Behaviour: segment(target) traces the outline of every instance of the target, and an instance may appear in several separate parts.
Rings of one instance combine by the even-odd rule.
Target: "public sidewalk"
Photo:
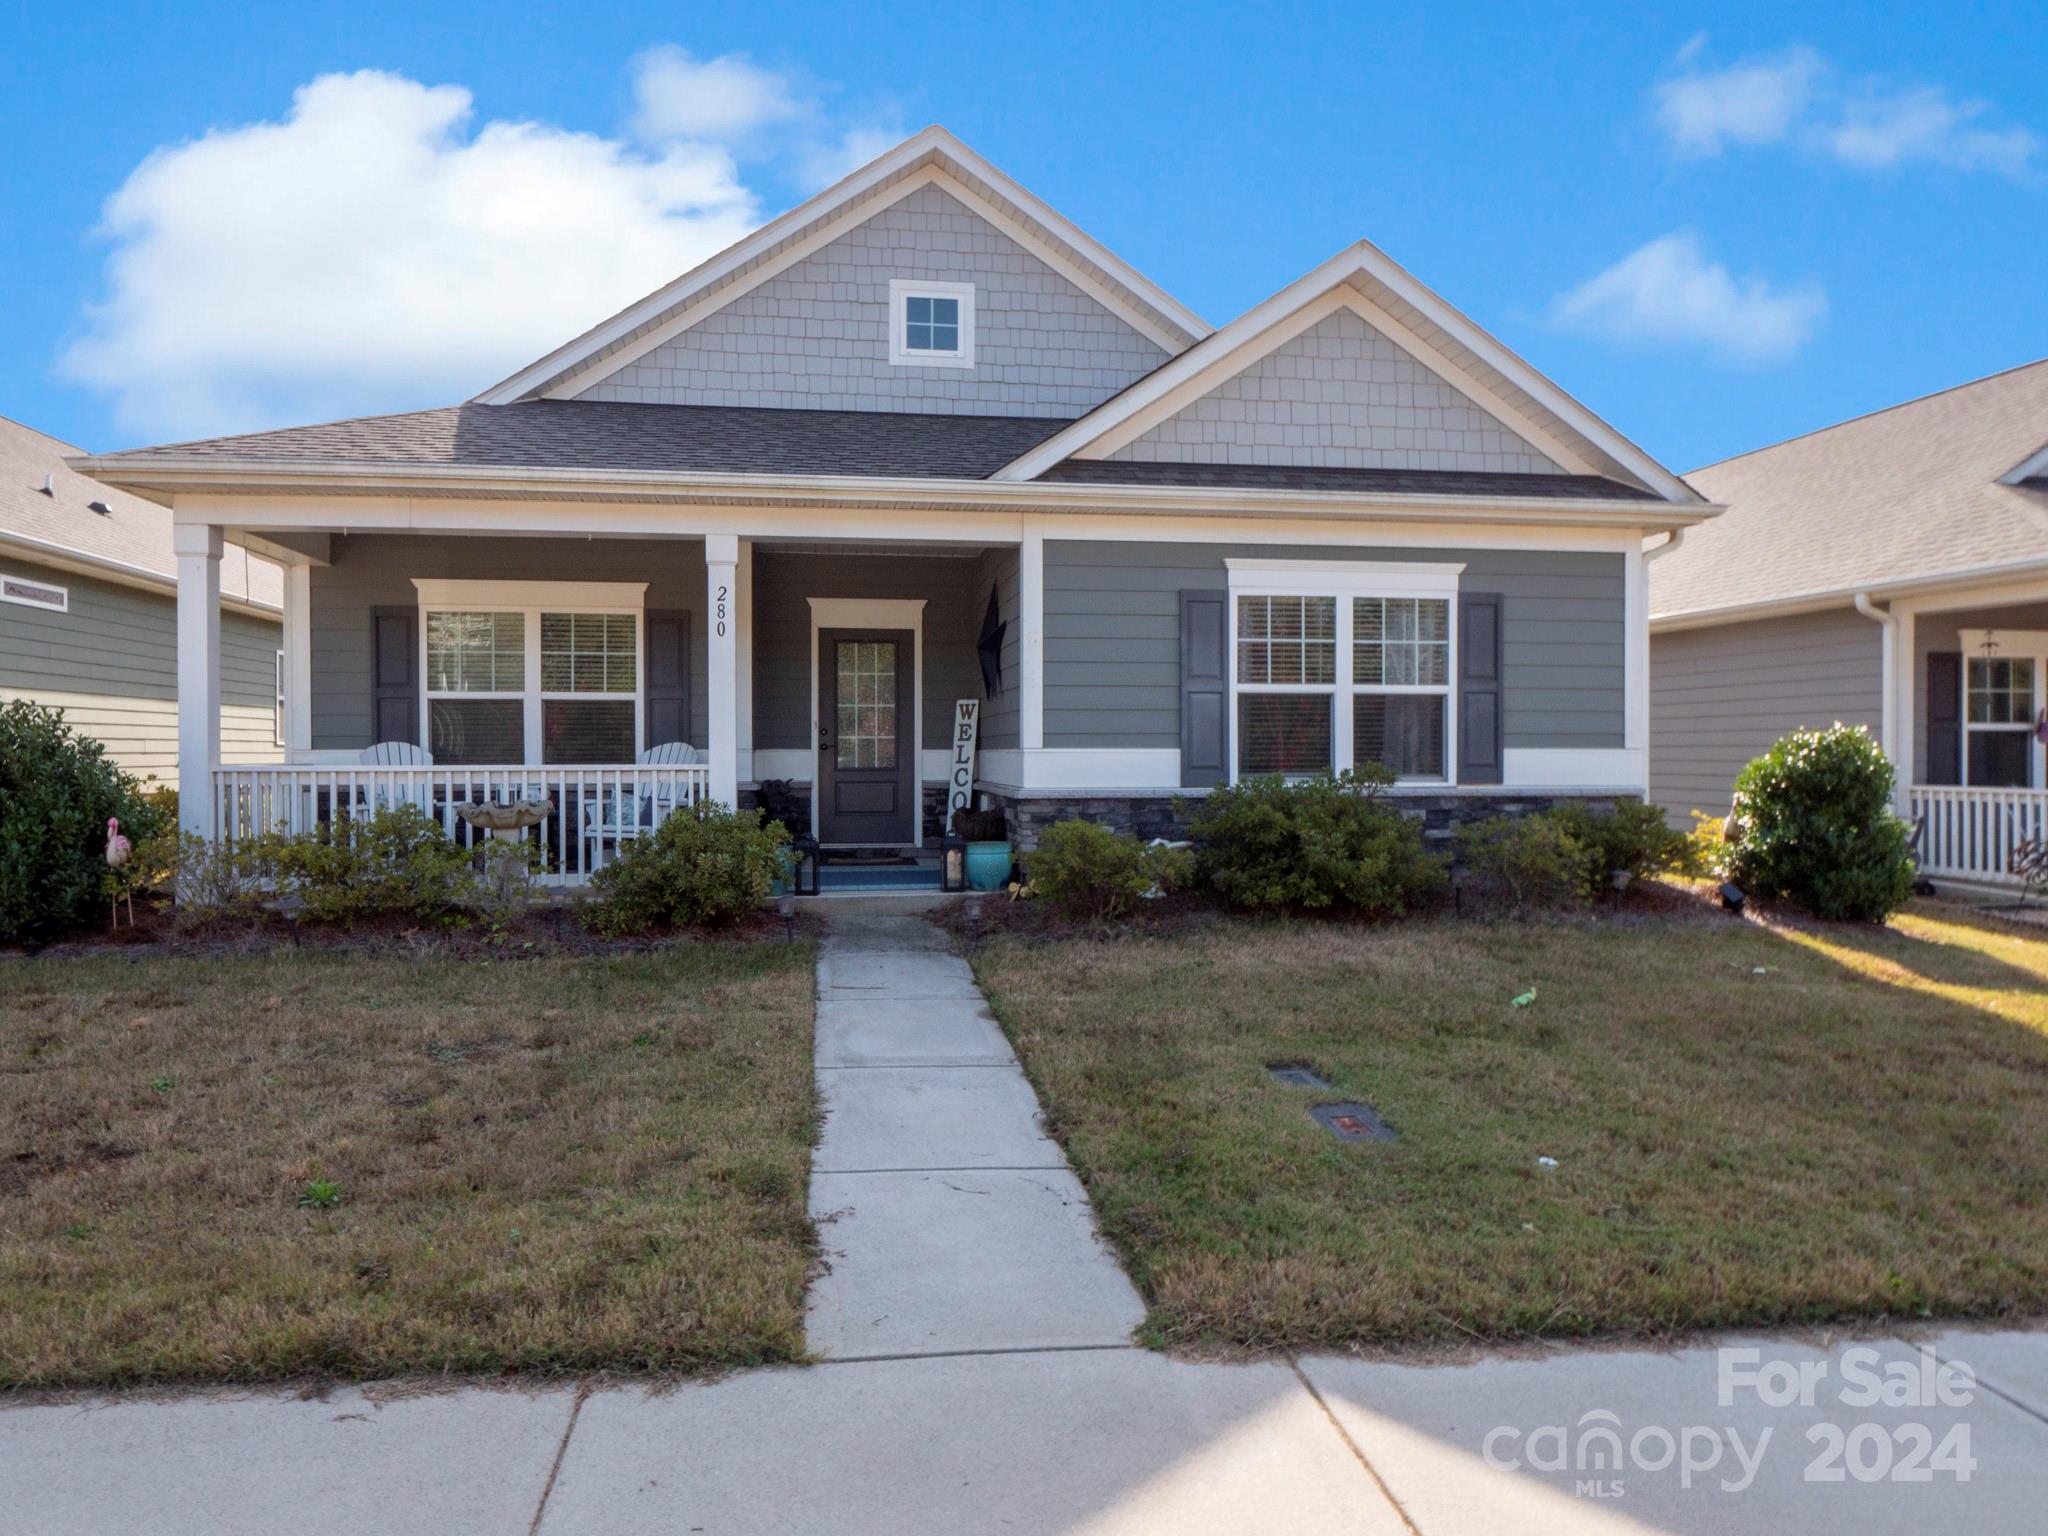
[[[1093,1536],[1406,1532],[1432,1536],[1796,1531],[1818,1535],[2041,1530],[2048,1513],[2048,1333],[1955,1331],[1909,1344],[1739,1340],[1673,1352],[1549,1349],[1438,1366],[1310,1357],[1234,1365],[1179,1362],[1130,1346],[1142,1302],[1096,1235],[1085,1194],[1038,1122],[1035,1097],[967,972],[907,900],[835,901],[820,967],[816,1070],[829,1112],[810,1191],[829,1265],[811,1294],[809,1339],[822,1364],[752,1372],[673,1390],[345,1390],[316,1401],[264,1393],[0,1408],[0,1536],[183,1536],[714,1533],[1089,1533]],[[1887,1386],[1890,1401],[1856,1402],[1866,1380]]]

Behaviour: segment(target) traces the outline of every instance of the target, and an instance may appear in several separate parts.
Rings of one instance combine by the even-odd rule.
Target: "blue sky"
[[[1218,324],[1364,235],[1668,464],[1683,469],[2048,354],[2048,23],[2038,6],[1616,6],[1608,9],[1454,4],[1257,8],[1101,6],[439,6],[354,0],[349,5],[17,6],[0,57],[6,241],[0,252],[0,411],[92,448],[448,402],[472,393],[803,196],[869,148],[937,120]]]

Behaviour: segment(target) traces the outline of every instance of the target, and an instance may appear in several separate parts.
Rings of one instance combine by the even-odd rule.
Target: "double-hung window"
[[[421,582],[426,747],[438,764],[631,764],[639,751],[641,708],[641,630],[644,584]]]
[[[1964,784],[1989,787],[2028,787],[2037,785],[2037,724],[2041,716],[2044,673],[2048,673],[2048,634],[2016,631],[1965,631],[1961,637],[1964,645]]]
[[[1232,607],[1233,777],[1273,774],[1304,776],[1382,763],[1403,781],[1448,782],[1453,754],[1450,694],[1454,673],[1453,610],[1460,567],[1443,565],[1229,560]]]

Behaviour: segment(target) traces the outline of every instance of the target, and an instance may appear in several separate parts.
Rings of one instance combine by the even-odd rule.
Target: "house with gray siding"
[[[446,817],[473,798],[543,798],[555,879],[576,882],[677,804],[790,795],[825,850],[929,849],[943,833],[963,702],[975,716],[973,799],[1006,811],[1018,842],[1065,815],[1166,832],[1187,800],[1243,777],[1389,765],[1399,797],[1437,828],[1502,805],[1644,796],[1650,780],[1646,549],[1715,515],[1714,506],[1368,242],[1350,246],[1218,329],[942,129],[932,128],[467,402],[449,407],[78,458],[81,471],[171,509],[194,649],[183,657],[198,751],[181,766],[190,829],[216,836],[408,799]],[[247,762],[206,733],[223,654],[204,617],[231,549],[284,564],[285,762]]]
[[[2048,385],[2047,360],[1994,375],[1692,472],[1687,480],[1726,512],[1650,551],[1651,796],[1676,814],[1727,811],[1735,774],[1785,732],[1840,722],[1866,727],[1895,766],[1898,812],[1914,821],[1923,873],[1961,884],[2010,885],[2015,848],[2048,835]]]
[[[167,508],[84,477],[66,463],[81,450],[17,422],[0,417],[0,702],[24,698],[61,710],[73,728],[102,742],[112,760],[144,781],[176,782],[178,765],[176,577]],[[280,679],[282,571],[239,547],[223,555],[220,586],[220,730],[223,750],[236,760],[262,763],[283,761]]]

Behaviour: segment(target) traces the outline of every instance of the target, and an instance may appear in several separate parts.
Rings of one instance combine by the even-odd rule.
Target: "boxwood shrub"
[[[598,896],[586,914],[593,931],[610,936],[647,933],[680,926],[719,926],[733,924],[768,900],[774,881],[786,872],[783,851],[790,837],[781,822],[763,823],[760,812],[700,803],[673,813],[652,833],[629,841],[621,857],[592,877]]]
[[[1825,730],[1801,730],[1785,736],[1743,769],[1734,786],[1740,837],[1725,855],[1728,876],[1752,896],[1791,899],[1825,920],[1881,921],[1908,901],[1914,878],[1908,827],[1890,808],[1895,771],[1867,730],[1838,723]]]
[[[1446,884],[1444,861],[1426,848],[1419,819],[1403,814],[1380,795],[1390,779],[1376,764],[1368,770],[1302,780],[1263,776],[1218,789],[1193,805],[1189,818],[1200,876],[1235,907],[1269,910],[1346,910],[1369,915],[1395,915],[1423,905]]]

